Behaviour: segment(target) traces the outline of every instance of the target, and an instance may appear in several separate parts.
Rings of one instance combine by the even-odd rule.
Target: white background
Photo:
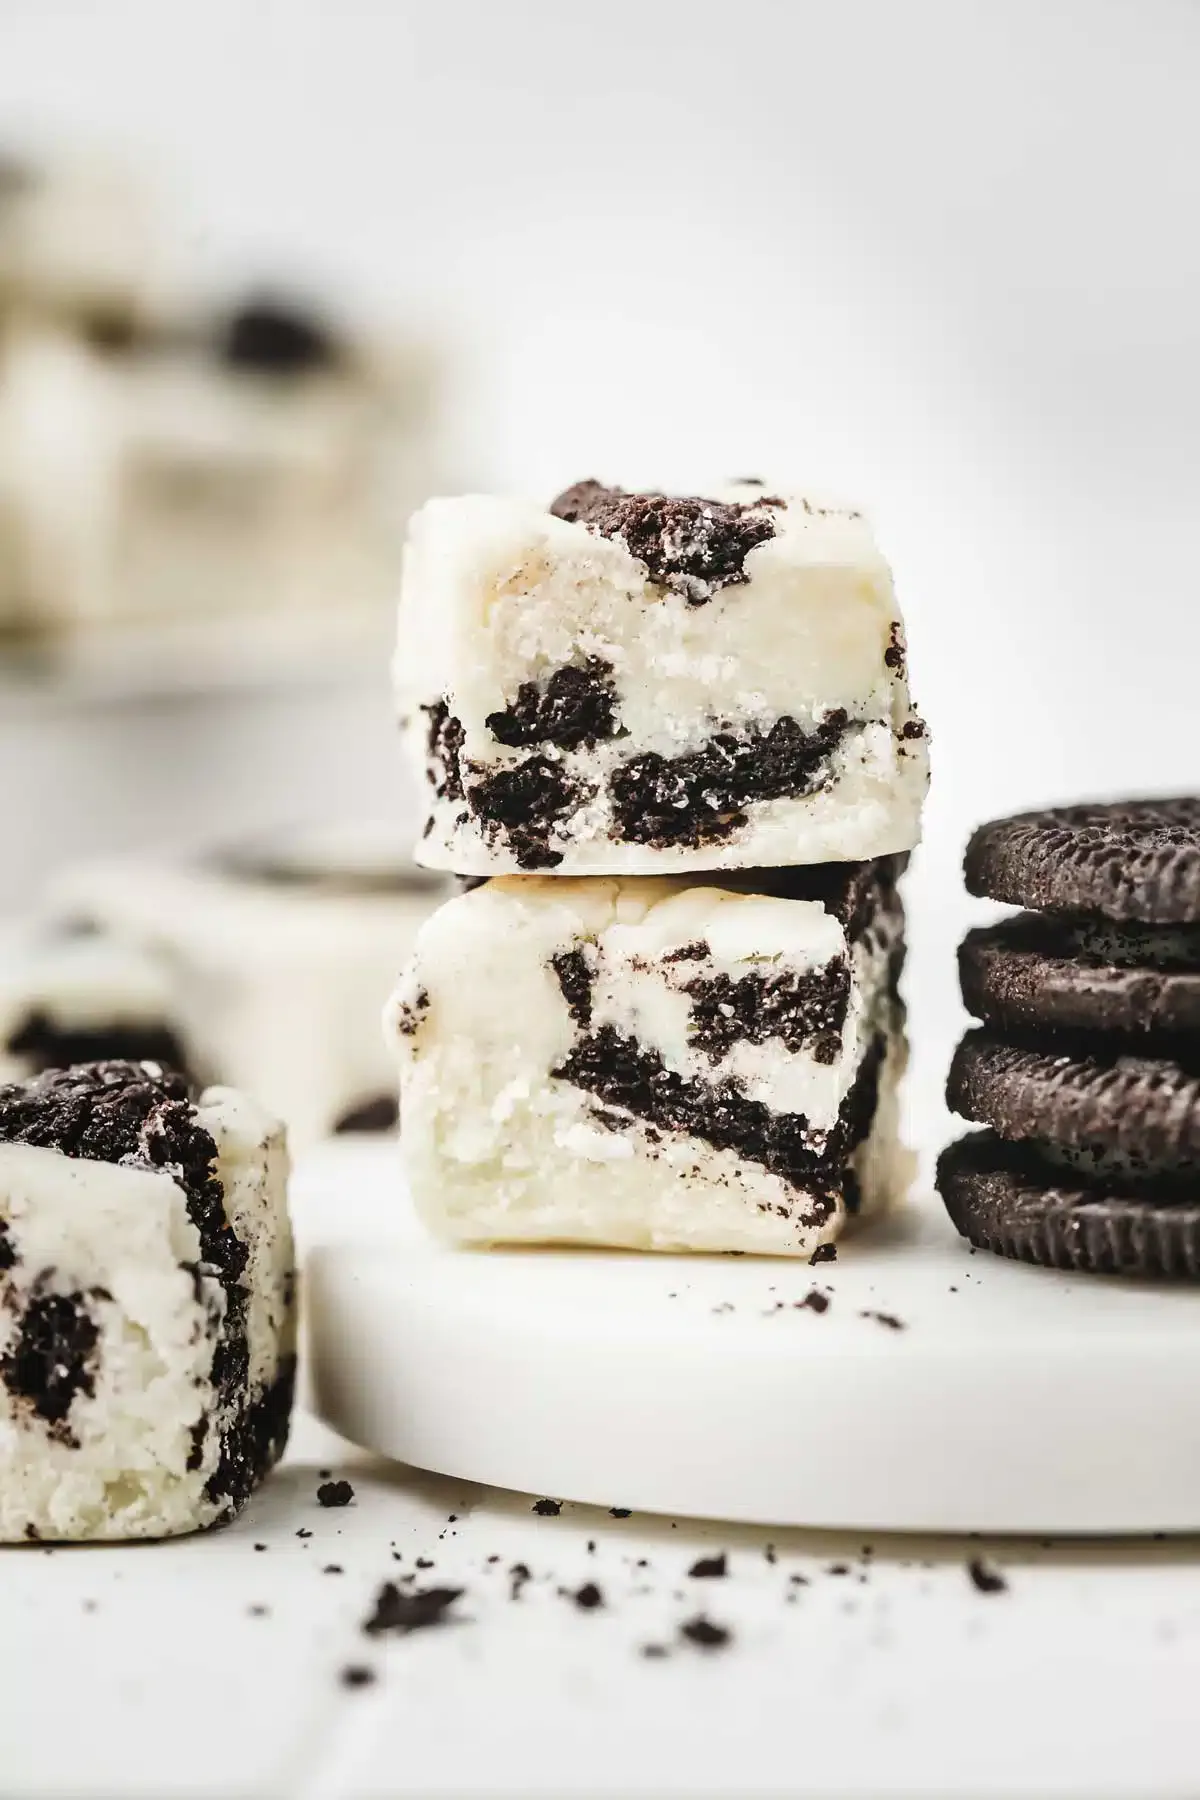
[[[212,285],[291,274],[380,319],[399,317],[443,339],[453,359],[453,463],[462,481],[548,493],[582,475],[672,487],[739,473],[805,478],[868,503],[901,582],[918,697],[934,728],[935,769],[924,856],[911,885],[918,1082],[936,1087],[954,1009],[950,946],[965,916],[957,872],[963,837],[977,819],[1060,796],[1195,788],[1200,782],[1200,8],[1180,0],[800,4],[613,0],[600,9],[539,0],[324,0],[0,0],[0,123],[10,140],[117,145],[162,189],[191,272]],[[391,808],[399,791],[383,657],[356,681],[273,698],[90,709],[73,719],[0,716],[12,852],[0,893],[25,894],[46,864],[101,843],[190,830],[241,830],[266,816]]]

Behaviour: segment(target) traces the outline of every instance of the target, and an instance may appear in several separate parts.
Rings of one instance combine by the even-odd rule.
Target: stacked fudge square
[[[589,1243],[652,1250],[741,1251],[810,1257],[834,1241],[849,1217],[889,1206],[907,1189],[910,1161],[899,1140],[896,1094],[906,1055],[899,987],[905,924],[896,882],[916,841],[928,778],[928,735],[909,698],[904,632],[889,572],[860,513],[745,481],[707,498],[629,492],[586,480],[544,505],[482,496],[432,501],[412,522],[402,587],[396,681],[404,730],[425,800],[419,861],[469,880],[424,926],[387,1016],[401,1071],[402,1140],[415,1204],[434,1230],[458,1243]]]

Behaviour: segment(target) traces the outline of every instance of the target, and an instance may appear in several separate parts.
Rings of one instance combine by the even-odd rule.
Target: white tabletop
[[[297,1797],[699,1795],[953,1795],[1194,1796],[1200,1788],[1200,1750],[1193,1726],[1200,1637],[1200,1547],[1195,1540],[1102,1544],[860,1538],[688,1523],[565,1505],[556,1517],[533,1511],[535,1497],[473,1488],[356,1458],[302,1419],[288,1463],[232,1528],[200,1539],[130,1549],[21,1549],[0,1556],[4,1646],[0,1793],[23,1797]],[[447,1624],[400,1639],[370,1639],[360,1630],[381,1584],[404,1575],[464,1589]],[[705,1651],[680,1636],[679,1626],[700,1614],[731,1631],[727,1645]],[[339,1511],[315,1500],[323,1468],[350,1478],[355,1500]],[[974,1556],[1005,1579],[1003,1591],[979,1592],[966,1567]],[[688,1576],[698,1554],[727,1554],[725,1579]],[[588,1580],[600,1587],[605,1605],[586,1611],[571,1597]],[[370,1667],[376,1682],[353,1690],[339,1679],[346,1666]],[[513,1564],[532,1572],[513,1598]]]

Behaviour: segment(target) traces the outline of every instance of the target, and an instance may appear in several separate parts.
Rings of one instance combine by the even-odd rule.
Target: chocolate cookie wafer
[[[959,951],[959,970],[965,1004],[984,1024],[960,1043],[948,1078],[948,1102],[963,1116],[987,1127],[951,1146],[938,1162],[938,1187],[957,1229],[979,1246],[1045,1265],[1102,1272],[1200,1279],[1200,800],[1175,799],[1071,807],[994,822],[977,830],[966,851],[966,879],[972,893],[1030,909],[998,925],[970,932]]]

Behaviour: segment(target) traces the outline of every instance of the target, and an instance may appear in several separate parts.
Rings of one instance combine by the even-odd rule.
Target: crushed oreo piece
[[[812,1128],[804,1114],[778,1113],[746,1095],[738,1082],[729,1077],[712,1084],[689,1080],[667,1066],[660,1054],[606,1024],[579,1038],[564,1061],[551,1071],[555,1078],[572,1082],[610,1107],[673,1133],[689,1135],[762,1165],[792,1186],[807,1189],[811,1196],[809,1222],[821,1223],[831,1215],[845,1182],[844,1159],[867,1134],[875,1109],[884,1042],[879,1036],[863,1059],[833,1130],[814,1144]]]
[[[512,1565],[509,1571],[510,1581],[510,1598],[514,1600],[518,1599],[524,1587],[532,1577],[532,1573],[528,1565],[518,1561]]]
[[[987,1595],[992,1595],[1007,1591],[1008,1583],[1003,1575],[980,1558],[972,1558],[966,1565],[968,1577],[977,1591]]]
[[[711,1621],[705,1615],[701,1614],[681,1624],[679,1628],[679,1635],[690,1643],[707,1650],[725,1647],[732,1640],[730,1630]]]
[[[575,1023],[584,1029],[590,1025],[592,1013],[592,976],[586,956],[582,948],[554,955],[552,966],[570,1014]]]
[[[451,714],[448,701],[441,699],[434,704],[423,708],[428,718],[426,753],[430,780],[436,795],[452,801],[461,801],[464,795],[461,759],[465,730],[460,720]]]
[[[594,1582],[588,1582],[581,1586],[572,1596],[577,1607],[586,1611],[598,1609],[604,1607],[604,1598],[600,1589]]]
[[[658,493],[629,493],[588,479],[567,489],[548,508],[555,517],[583,524],[601,536],[619,540],[645,567],[650,580],[683,597],[691,605],[706,604],[722,589],[747,582],[746,559],[754,548],[776,535],[776,523],[770,510],[784,505],[781,499],[765,496],[746,503],[717,501],[698,497],[673,497]]]
[[[723,1552],[713,1556],[698,1558],[689,1569],[688,1574],[694,1578],[724,1578],[727,1574],[727,1556]]]
[[[551,1498],[539,1498],[534,1504],[531,1510],[536,1514],[543,1517],[558,1516],[561,1512],[562,1502]]]
[[[350,1482],[342,1479],[322,1483],[317,1490],[317,1502],[324,1508],[341,1508],[349,1505],[354,1498],[354,1490]]]
[[[631,1509],[618,1507],[609,1507],[610,1515],[615,1518],[622,1519],[631,1516]]]
[[[353,1689],[359,1689],[373,1684],[377,1678],[376,1672],[370,1666],[353,1664],[344,1666],[340,1673],[339,1680],[343,1686]]]
[[[865,1309],[859,1314],[862,1318],[872,1320],[892,1330],[900,1330],[905,1329],[905,1322],[895,1315],[887,1312],[875,1309]]]
[[[484,724],[498,742],[512,748],[528,748],[549,743],[564,751],[595,747],[600,741],[623,734],[616,716],[618,697],[611,664],[594,655],[581,664],[556,667],[543,688],[533,681],[521,682],[515,699],[500,711],[488,715]]]
[[[449,1609],[461,1596],[464,1590],[460,1588],[442,1587],[402,1590],[393,1583],[385,1582],[377,1593],[373,1611],[361,1628],[368,1636],[389,1633],[404,1635],[443,1623]]]
[[[835,1243],[827,1243],[818,1246],[809,1259],[811,1265],[837,1260],[837,1248]]]
[[[816,1061],[827,1065],[837,1060],[842,1048],[842,1034],[849,1005],[851,981],[848,959],[840,956],[812,970],[770,975],[748,974],[735,980],[725,973],[693,979],[682,988],[692,1002],[688,1041],[713,1062],[722,1061],[739,1042],[758,1044],[777,1038],[793,1053],[809,1046]]]
[[[16,1265],[18,1259],[11,1237],[7,1222],[0,1218],[0,1273],[12,1268]]]
[[[831,1301],[828,1295],[813,1287],[800,1301],[795,1303],[798,1308],[812,1311],[818,1314],[823,1314],[830,1308]]]
[[[429,992],[421,985],[416,990],[411,999],[402,1003],[395,1009],[394,1018],[395,1029],[402,1035],[408,1037],[414,1036],[428,1011],[431,1002]]]
[[[504,838],[523,871],[556,867],[564,858],[549,845],[559,820],[585,803],[590,791],[585,783],[569,775],[561,764],[537,752],[519,763],[490,772],[473,783],[467,802],[491,839]]]
[[[803,797],[815,791],[826,777],[828,760],[850,726],[848,714],[839,708],[807,732],[794,718],[784,714],[765,732],[758,726],[718,729],[702,748],[669,758],[650,751],[627,761],[611,772],[609,790],[615,828],[620,840],[661,848],[675,845],[693,847],[720,842],[747,824],[746,806],[783,797]]]
[[[0,1362],[0,1378],[13,1400],[24,1404],[57,1441],[75,1448],[79,1442],[69,1424],[69,1414],[77,1395],[91,1396],[94,1392],[96,1350],[100,1331],[88,1304],[89,1294],[81,1291],[60,1294],[36,1290],[16,1322],[10,1344]]]

